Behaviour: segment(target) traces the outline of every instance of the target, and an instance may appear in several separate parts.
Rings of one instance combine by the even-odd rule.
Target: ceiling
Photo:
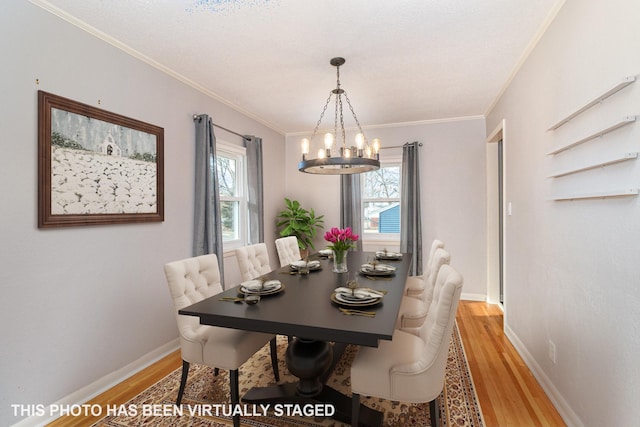
[[[36,4],[52,12],[146,61],[283,134],[312,130],[336,81],[336,69],[329,64],[331,57],[342,56],[347,61],[340,69],[340,79],[362,126],[391,124],[485,115],[555,14],[565,0],[185,0],[31,0]],[[322,127],[332,127],[333,113],[330,108]],[[350,115],[345,111],[345,126],[354,126]]]

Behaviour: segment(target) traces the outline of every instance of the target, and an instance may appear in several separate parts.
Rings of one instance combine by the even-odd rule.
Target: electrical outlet
[[[556,347],[554,342],[550,340],[549,341],[549,358],[555,365],[556,363]]]

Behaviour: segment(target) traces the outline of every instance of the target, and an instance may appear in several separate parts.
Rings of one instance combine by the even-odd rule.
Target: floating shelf
[[[609,198],[618,197],[625,197],[636,196],[639,194],[639,190],[635,188],[628,188],[630,189],[617,190],[613,190],[601,192],[585,193],[578,194],[566,196],[556,197],[552,200],[561,201],[581,199]]]
[[[606,134],[636,121],[636,116],[624,116],[622,120],[608,127],[583,138],[579,140],[551,151],[546,155],[554,155],[586,142],[596,138],[604,136]]]
[[[628,76],[623,79],[614,86],[605,92],[586,104],[582,107],[576,111],[549,128],[548,130],[555,130],[568,122],[580,114],[614,94],[621,90],[632,83],[635,82],[636,78],[635,76]]]
[[[548,177],[555,178],[564,176],[588,170],[600,167],[614,164],[638,158],[638,152],[628,152],[630,153],[625,153],[621,156],[594,164],[562,172],[557,173]]]

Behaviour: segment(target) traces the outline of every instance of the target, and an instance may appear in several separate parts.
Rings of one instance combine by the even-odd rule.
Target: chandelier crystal
[[[336,88],[332,90],[326,102],[316,125],[310,138],[304,138],[301,142],[302,161],[297,165],[300,172],[319,174],[353,174],[376,170],[380,167],[379,157],[380,139],[375,139],[369,144],[345,90],[340,87],[340,66],[345,63],[345,58],[337,57],[330,60],[330,64],[336,67],[337,81]],[[335,94],[335,116],[333,132],[329,132],[324,135],[324,148],[319,148],[316,158],[310,158],[310,152],[312,144],[329,104]],[[343,97],[351,112],[359,131],[352,145],[347,143],[343,112]],[[334,147],[339,144],[339,148]]]

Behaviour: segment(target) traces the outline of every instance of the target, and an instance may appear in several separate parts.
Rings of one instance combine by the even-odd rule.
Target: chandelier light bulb
[[[318,152],[318,158],[321,159],[325,158],[325,150],[323,149],[319,149]]]
[[[363,149],[364,141],[364,137],[362,133],[358,133],[355,137],[356,146],[358,150],[359,150]]]
[[[307,154],[309,153],[310,143],[309,139],[305,138],[301,140],[301,150],[303,155]]]

